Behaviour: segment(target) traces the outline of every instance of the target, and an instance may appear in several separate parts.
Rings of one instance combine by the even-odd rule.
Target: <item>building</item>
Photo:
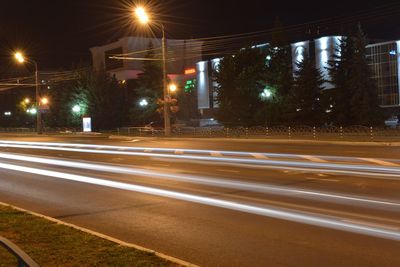
[[[385,108],[400,108],[400,41],[391,41],[387,42],[370,44],[367,47],[367,59],[371,68],[372,78],[375,80],[378,87],[378,94],[379,104]],[[326,81],[323,85],[326,90],[333,89],[334,85],[329,82],[330,78],[329,71],[329,62],[339,55],[342,36],[325,36],[309,41],[296,42],[291,44],[293,76],[298,69],[297,63],[302,61],[306,56],[315,61],[316,66],[322,73],[323,77]],[[216,85],[212,80],[211,75],[218,65],[220,58],[216,58],[209,61],[202,61],[197,64],[197,73],[198,81],[197,85],[199,109],[201,113],[209,117],[213,115],[213,109],[218,107],[216,90],[215,89]]]
[[[214,112],[218,107],[216,84],[212,77],[213,72],[217,70],[221,58],[216,58],[209,60],[202,60],[201,49],[203,43],[189,40],[167,40],[168,52],[168,73],[170,80],[177,82],[184,91],[196,97],[193,103],[197,103],[197,109],[206,123],[213,123]],[[161,48],[161,40],[136,37],[127,37],[108,45],[92,48],[93,64],[96,69],[104,69],[115,75],[120,80],[136,79],[141,70],[141,58],[145,57],[145,52],[151,42],[156,51]],[[367,57],[373,78],[378,86],[378,99],[381,106],[387,108],[400,108],[400,40],[387,42],[370,44],[367,47]],[[291,43],[293,76],[298,68],[297,63],[308,57],[315,61],[317,67],[322,73],[323,77],[326,81],[323,86],[326,90],[333,89],[334,85],[329,82],[329,62],[339,55],[342,36],[326,36],[315,39]],[[261,44],[253,48],[265,47],[269,44]]]
[[[90,49],[93,61],[93,65],[96,70],[104,70],[116,76],[117,80],[125,80],[136,79],[142,71],[142,64],[151,45],[156,58],[162,60],[161,47],[161,39],[140,37],[125,37],[115,42],[102,46],[94,47]],[[197,62],[202,61],[202,42],[189,40],[184,40],[168,39],[166,42],[167,58],[168,62],[167,67],[167,72],[172,78],[184,74],[186,69],[194,69]]]

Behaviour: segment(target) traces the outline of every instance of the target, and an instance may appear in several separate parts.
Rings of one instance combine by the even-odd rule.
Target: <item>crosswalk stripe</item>
[[[399,167],[399,165],[391,162],[381,160],[377,159],[369,158],[361,158],[361,160],[377,164],[385,166],[398,167]]]

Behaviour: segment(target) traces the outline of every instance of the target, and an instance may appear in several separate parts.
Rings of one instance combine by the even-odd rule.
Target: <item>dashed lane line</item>
[[[264,159],[269,159],[268,157],[260,153],[251,153],[250,155],[257,159],[262,159],[266,160]]]
[[[306,159],[313,162],[320,163],[325,163],[329,162],[325,160],[314,156],[304,155],[299,156],[304,159]]]
[[[361,160],[380,165],[387,166],[396,167],[400,167],[400,165],[390,162],[382,160],[370,158],[360,158]]]
[[[184,153],[184,151],[182,150],[175,150],[174,154],[175,153],[177,155],[183,155]]]

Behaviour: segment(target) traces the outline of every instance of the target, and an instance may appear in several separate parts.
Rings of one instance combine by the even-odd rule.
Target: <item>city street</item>
[[[1,136],[0,141],[0,201],[62,220],[202,266],[400,266],[400,147],[358,145],[279,143],[248,140],[199,140],[137,138],[115,140],[104,137],[13,137]]]

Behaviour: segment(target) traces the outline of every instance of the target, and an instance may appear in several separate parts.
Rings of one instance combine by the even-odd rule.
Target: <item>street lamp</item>
[[[79,114],[81,111],[81,109],[79,105],[74,105],[72,109],[73,112],[77,114]]]
[[[39,107],[40,103],[39,104],[40,95],[39,88],[38,73],[38,69],[37,62],[33,60],[27,60],[21,52],[17,52],[13,55],[18,63],[23,64],[26,62],[34,65],[35,69],[35,75],[36,95],[36,106]],[[41,112],[35,112],[37,121],[37,132],[38,134],[42,134],[42,123]],[[26,100],[25,98],[25,103],[27,104],[31,101],[27,98]],[[33,113],[31,112],[31,114],[35,114]]]
[[[164,122],[165,136],[170,136],[171,134],[171,125],[169,108],[168,103],[169,95],[167,81],[166,58],[166,42],[164,25],[161,23],[157,23],[161,26],[162,36],[162,63],[163,75],[163,94],[164,102],[163,100],[164,106]],[[141,24],[148,24],[151,22],[148,14],[145,9],[145,8],[139,6],[137,7],[136,7],[134,12],[136,17]]]
[[[169,92],[171,93],[175,93],[177,90],[178,89],[176,84],[172,83],[169,85]]]
[[[29,104],[30,103],[30,99],[29,98],[25,98],[24,101],[25,104]]]
[[[49,99],[46,97],[45,97],[41,99],[41,104],[44,105],[48,105],[49,103]]]

